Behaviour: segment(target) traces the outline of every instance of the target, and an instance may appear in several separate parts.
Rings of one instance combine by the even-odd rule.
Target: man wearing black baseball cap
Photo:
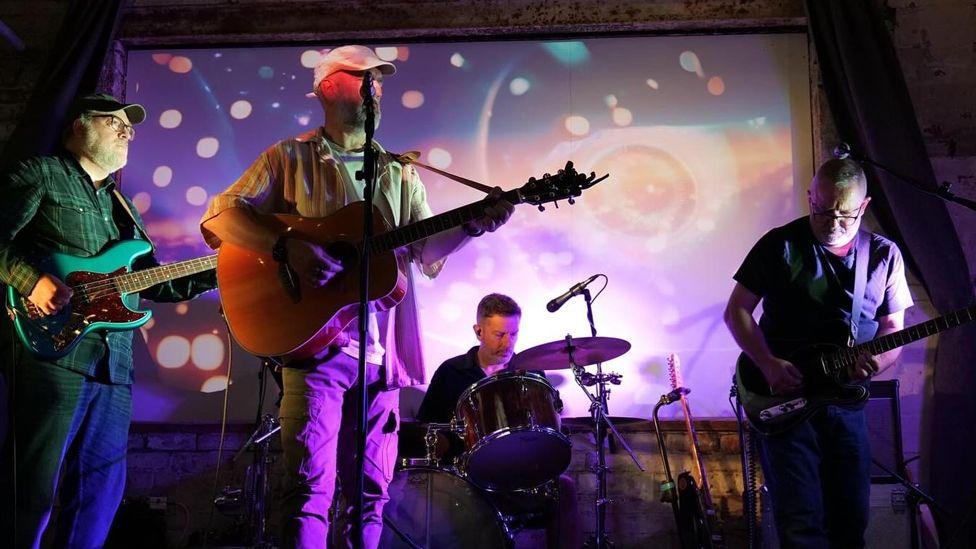
[[[70,354],[52,361],[33,356],[13,334],[13,327],[4,314],[0,342],[0,361],[12,363],[13,438],[16,490],[14,510],[2,519],[13,521],[13,547],[37,547],[49,522],[56,487],[60,485],[61,510],[54,527],[54,547],[99,547],[104,544],[125,485],[125,459],[131,407],[132,360],[130,331],[112,332],[96,330],[83,337]],[[118,192],[112,174],[126,165],[129,145],[135,136],[135,126],[147,118],[142,105],[122,103],[110,95],[101,93],[80,97],[71,104],[62,135],[62,149],[54,155],[28,158],[0,178],[0,281],[28,299],[41,316],[57,314],[71,302],[74,291],[68,284],[42,269],[43,260],[51,251],[89,258],[118,240],[146,238],[142,220],[131,201]],[[216,286],[212,271],[154,286],[139,295],[157,301],[185,300]],[[134,268],[146,268],[157,264],[151,255],[138,259]]]

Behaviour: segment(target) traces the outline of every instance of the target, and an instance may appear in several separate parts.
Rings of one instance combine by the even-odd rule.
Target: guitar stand
[[[713,548],[709,526],[705,521],[681,510],[683,506],[696,504],[694,497],[688,498],[685,493],[687,488],[692,488],[694,493],[697,493],[697,486],[694,477],[687,471],[680,473],[676,482],[672,473],[663,433],[659,423],[659,411],[662,407],[681,400],[682,396],[689,394],[691,390],[684,387],[678,387],[669,393],[662,395],[659,401],[654,407],[652,417],[659,449],[665,474],[665,481],[661,487],[661,500],[670,503],[674,514],[681,548]]]

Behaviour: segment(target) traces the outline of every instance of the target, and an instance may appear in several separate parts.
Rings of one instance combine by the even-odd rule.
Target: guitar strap
[[[866,285],[867,271],[869,260],[870,235],[863,231],[859,231],[855,245],[855,275],[850,325],[850,333],[849,346],[853,346],[856,344],[858,335],[858,327]]]
[[[410,151],[400,154],[390,153],[394,159],[403,164],[412,164],[426,169],[467,186],[483,192],[487,194],[492,191],[492,187],[483,184],[439,169],[417,161],[421,153],[417,151]]]
[[[128,216],[132,223],[134,230],[138,232],[144,240],[146,240],[150,245],[153,252],[157,251],[154,244],[147,233],[137,221],[127,202],[118,190],[116,189],[112,191],[117,201]]]

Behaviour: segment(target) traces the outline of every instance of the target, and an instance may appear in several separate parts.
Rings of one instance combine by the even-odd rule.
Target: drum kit
[[[561,428],[559,395],[544,375],[544,371],[569,369],[591,402],[590,411],[596,435],[598,461],[593,470],[597,478],[596,517],[595,534],[587,545],[601,549],[611,546],[605,531],[605,510],[607,505],[605,440],[609,429],[643,471],[641,464],[607,417],[608,384],[620,384],[621,374],[603,373],[601,364],[624,354],[631,348],[626,340],[606,337],[567,338],[527,349],[514,357],[509,369],[488,377],[468,387],[458,400],[452,422],[424,424],[424,457],[402,458],[389,488],[390,501],[385,506],[382,547],[417,548],[460,546],[470,549],[513,546],[515,529],[526,512],[525,500],[541,503],[551,500],[552,486],[571,463],[571,442]],[[464,451],[452,460],[444,459],[444,438],[449,432],[462,440]],[[595,364],[595,374],[584,369]]]

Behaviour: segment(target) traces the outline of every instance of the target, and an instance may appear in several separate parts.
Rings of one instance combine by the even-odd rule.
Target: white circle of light
[[[227,381],[227,377],[223,375],[217,375],[207,379],[202,385],[200,391],[206,393],[212,393],[222,391],[226,389],[228,384]]]
[[[204,137],[199,140],[196,147],[196,152],[199,157],[204,158],[210,158],[216,155],[219,149],[219,141],[213,137]]]
[[[154,171],[152,177],[154,185],[161,188],[168,186],[171,183],[173,174],[172,169],[168,166],[158,166]]]
[[[185,337],[177,335],[170,335],[163,338],[162,339],[156,349],[156,361],[162,367],[170,369],[180,368],[187,363],[190,357],[190,343]]]
[[[224,360],[225,346],[223,340],[217,336],[212,334],[201,334],[194,338],[191,347],[191,358],[193,363],[198,369],[208,371],[215,370],[221,366]]]
[[[247,118],[252,113],[252,106],[250,102],[246,100],[238,100],[233,103],[230,108],[230,115],[234,118],[239,120]]]
[[[434,147],[428,153],[428,160],[432,166],[441,169],[446,169],[452,164],[452,155],[445,149]]]
[[[527,79],[521,77],[517,77],[512,80],[509,84],[509,90],[512,95],[520,96],[526,93],[531,87],[531,85]]]
[[[199,186],[192,186],[186,190],[186,201],[190,204],[196,206],[202,206],[207,202],[208,194],[206,190]]]
[[[170,109],[160,113],[159,122],[160,126],[166,129],[173,129],[179,126],[182,120],[182,115],[180,111],[175,109]]]
[[[565,127],[567,131],[573,135],[578,136],[586,135],[590,129],[589,121],[584,117],[577,115],[570,115],[565,120]]]

